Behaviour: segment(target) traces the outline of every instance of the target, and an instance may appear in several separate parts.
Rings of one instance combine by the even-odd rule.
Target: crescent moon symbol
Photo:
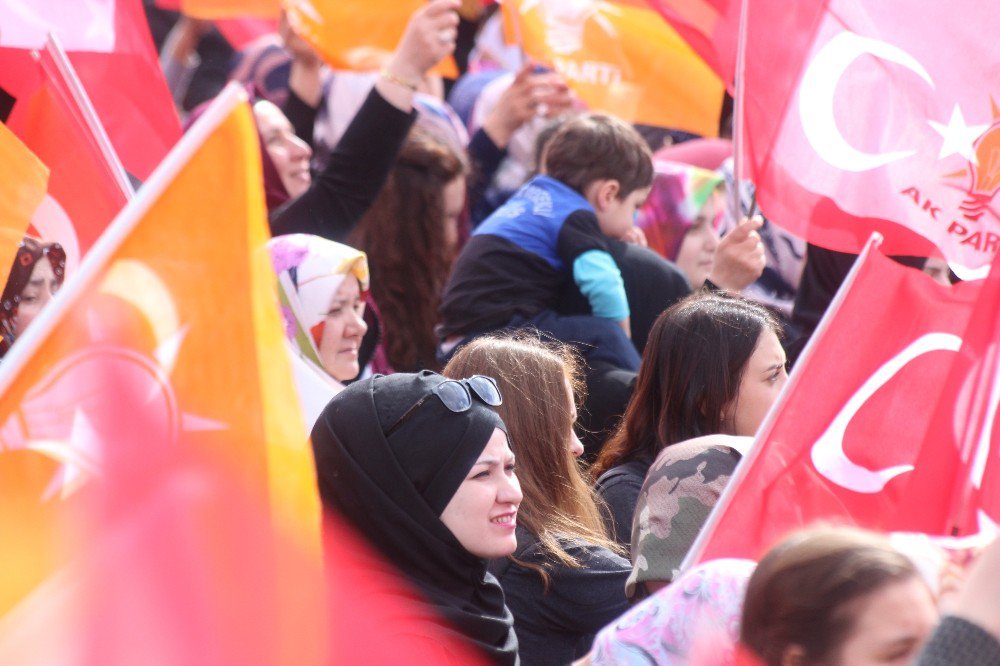
[[[800,84],[798,102],[800,120],[806,139],[821,159],[838,169],[850,172],[868,171],[915,154],[915,150],[873,154],[860,151],[849,144],[838,130],[834,114],[835,89],[847,68],[860,56],[866,54],[904,66],[914,72],[934,89],[934,82],[921,64],[908,53],[891,44],[845,31],[835,36],[817,52],[803,74]]]
[[[961,338],[953,334],[939,333],[927,333],[911,343],[872,374],[847,402],[813,446],[811,453],[812,462],[819,473],[834,484],[855,492],[869,494],[880,493],[891,479],[913,469],[913,465],[901,465],[875,471],[858,465],[849,459],[844,450],[844,436],[848,426],[856,414],[875,392],[883,386],[907,364],[922,355],[934,351],[946,351],[957,352],[961,345]]]

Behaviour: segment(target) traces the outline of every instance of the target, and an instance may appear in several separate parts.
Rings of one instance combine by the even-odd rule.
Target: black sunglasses
[[[401,426],[407,418],[428,400],[431,396],[436,395],[448,410],[457,413],[468,411],[472,406],[472,392],[485,404],[494,407],[501,405],[503,401],[502,396],[494,379],[483,375],[475,375],[466,379],[458,380],[445,380],[431,389],[431,393],[423,397],[403,414],[384,434],[387,438]]]

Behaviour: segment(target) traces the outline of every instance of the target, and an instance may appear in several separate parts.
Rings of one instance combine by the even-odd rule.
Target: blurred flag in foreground
[[[923,273],[897,264],[868,247],[844,284],[798,363],[788,384],[759,431],[755,441],[711,515],[688,558],[688,564],[721,557],[757,558],[788,532],[818,520],[838,521],[884,531],[919,531],[941,535],[949,532],[936,507],[949,505],[954,477],[946,484],[923,484],[913,466],[945,466],[956,454],[946,439],[928,437],[938,404],[956,404],[947,380],[955,365],[974,309],[980,307],[982,283],[960,283],[950,288],[939,285]],[[920,500],[903,501],[909,494]]]
[[[656,12],[624,2],[581,2],[573,0],[509,0],[502,4],[509,41],[520,43],[528,56],[550,66],[565,77],[569,85],[591,109],[615,114],[628,121],[682,130],[705,136],[717,136],[724,89],[719,78]]]
[[[231,89],[206,120],[192,130],[131,204],[118,217],[52,303],[16,343],[0,367],[0,464],[9,482],[0,486],[0,504],[23,508],[0,533],[4,553],[34,552],[38,567],[32,572],[4,570],[0,575],[1,612],[48,575],[62,554],[42,545],[55,538],[57,522],[89,480],[102,478],[105,461],[126,457],[135,468],[157,458],[157,450],[187,447],[230,464],[246,481],[267,480],[279,517],[311,528],[315,539],[319,518],[311,456],[295,400],[278,317],[271,270],[265,245],[267,235],[258,144],[252,116]],[[23,464],[34,471],[20,476],[9,468]]]
[[[128,171],[142,180],[147,178],[180,135],[180,124],[161,71],[140,0],[46,0],[42,2],[10,1],[0,2],[0,84],[18,99],[32,95],[41,83],[30,50],[42,49],[50,32],[60,38],[117,152]]]
[[[121,165],[75,76],[72,66],[56,43],[49,41],[33,62],[40,83],[32,95],[17,100],[8,122],[10,127],[51,170],[47,194],[32,218],[33,233],[44,240],[60,242],[67,254],[67,274],[72,276],[82,258],[133,194]]]

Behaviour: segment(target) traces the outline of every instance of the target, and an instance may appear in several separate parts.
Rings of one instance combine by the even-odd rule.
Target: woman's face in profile
[[[365,302],[361,295],[359,282],[354,276],[348,275],[334,294],[323,322],[323,328],[318,345],[318,352],[324,369],[334,378],[341,381],[347,381],[357,376],[359,372],[359,353],[362,340],[368,328],[364,320]]]
[[[290,122],[277,106],[267,101],[262,100],[255,103],[253,107],[255,120],[269,157],[274,164],[284,187],[291,198],[296,198],[305,192],[311,184],[310,160],[312,155],[312,150],[306,143],[296,136]]]
[[[768,328],[761,332],[754,351],[745,365],[736,398],[731,405],[724,410],[723,424],[726,434],[753,437],[788,379],[786,368],[786,355],[775,333]]]
[[[21,336],[59,289],[61,282],[56,276],[48,256],[42,256],[35,264],[28,282],[21,294],[20,301],[17,308],[17,313],[13,320],[15,331]]]
[[[517,510],[522,498],[520,486],[514,471],[514,456],[508,444],[506,433],[496,428],[488,443],[443,511],[440,518],[464,548],[473,555],[483,559],[503,557],[514,552],[518,547],[515,532]]]

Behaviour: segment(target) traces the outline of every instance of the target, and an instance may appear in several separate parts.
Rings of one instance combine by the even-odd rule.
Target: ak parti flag
[[[687,564],[723,557],[757,558],[790,531],[820,519],[891,532],[919,525],[926,532],[942,534],[946,526],[932,523],[933,506],[949,500],[950,487],[915,483],[914,464],[933,464],[946,456],[945,442],[927,439],[936,406],[949,395],[946,386],[981,289],[981,283],[960,283],[948,289],[920,272],[895,263],[867,246],[795,368],[783,392],[762,425],[752,447],[725,490],[688,557]],[[920,501],[902,501],[910,493]]]
[[[570,87],[591,109],[612,113],[628,121],[678,129],[706,136],[717,136],[719,119],[724,90],[721,80],[656,12],[623,2],[580,2],[576,0],[507,0],[502,5],[509,39],[520,43],[528,56],[550,66],[565,77]]]
[[[366,71],[380,69],[397,46],[412,14],[426,4],[426,0],[283,0],[290,24],[323,58],[329,65],[337,69]],[[431,72],[449,78],[457,78],[459,70],[450,56],[437,65]]]
[[[244,93],[232,85],[190,131],[100,239],[76,273],[6,355],[0,373],[0,506],[16,508],[0,531],[0,550],[18,562],[18,554],[33,558],[31,568],[0,571],[0,615],[71,555],[59,550],[60,523],[91,484],[100,484],[106,463],[125,460],[130,470],[156,460],[159,450],[192,450],[234,470],[238,481],[266,487],[276,523],[294,525],[317,551],[319,516],[315,476],[287,361],[266,241],[268,237],[257,134]],[[192,529],[215,529],[214,525],[197,523]]]
[[[750,0],[747,18],[745,115],[746,175],[756,183],[760,206],[770,219],[816,244],[837,251],[858,252],[873,229],[884,235],[886,253],[928,256],[939,251],[964,278],[984,274],[1000,244],[1000,201],[1000,113],[995,98],[1000,72],[1000,52],[992,36],[1000,33],[1000,15],[991,1],[971,0],[958,6],[929,2],[837,0],[792,3]]]
[[[42,49],[49,33],[57,35],[63,44],[117,152],[129,173],[141,179],[146,179],[181,134],[179,120],[161,71],[140,0],[47,0],[43,2],[8,0],[0,4],[0,84],[17,99],[30,97],[42,83],[31,56],[31,50]]]
[[[18,246],[30,223],[32,216],[45,195],[49,173],[43,163],[4,125],[0,123],[0,164],[4,164],[7,172],[4,178],[0,179],[0,275],[6,277],[16,254]]]
[[[732,90],[735,81],[741,0],[638,0],[659,12],[691,47]]]
[[[46,241],[58,241],[67,253],[67,272],[72,275],[82,258],[126,203],[131,191],[117,157],[110,149],[104,150],[93,124],[87,121],[89,110],[74,93],[70,64],[58,58],[59,52],[48,44],[33,63],[38,75],[39,85],[31,96],[17,99],[8,122],[9,127],[51,170],[47,193],[32,219],[32,231]]]

